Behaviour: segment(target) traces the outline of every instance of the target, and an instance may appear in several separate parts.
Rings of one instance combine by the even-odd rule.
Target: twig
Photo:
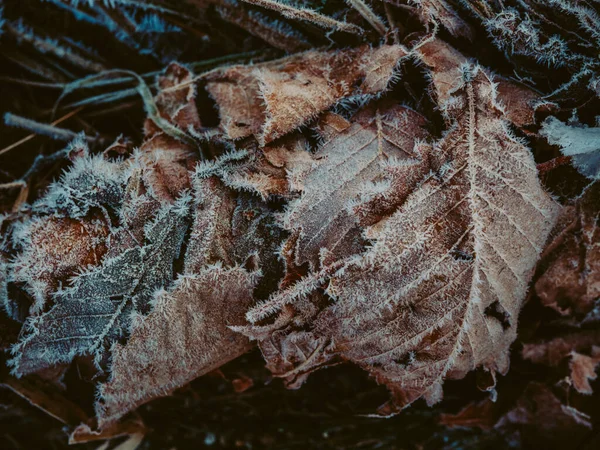
[[[34,138],[38,134],[33,133],[1,150],[0,151],[0,155],[4,154],[26,142]],[[53,126],[58,124],[70,118],[81,111],[84,108],[82,107],[72,111],[51,123]]]
[[[15,115],[11,113],[6,113],[4,117],[5,126],[20,128],[34,132],[35,134],[47,136],[55,140],[70,141],[77,137],[77,133],[67,129],[57,127],[51,124],[45,124],[23,117]],[[94,138],[86,137],[89,140],[94,140]]]
[[[537,164],[537,169],[540,174],[544,174],[558,167],[569,164],[573,158],[570,156],[560,156],[553,159],[543,163]]]

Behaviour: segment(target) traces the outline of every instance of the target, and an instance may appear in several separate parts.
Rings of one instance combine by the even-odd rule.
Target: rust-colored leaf
[[[384,91],[394,76],[394,70],[402,57],[406,56],[406,51],[401,46],[384,46],[374,49],[365,46],[342,51],[310,51],[276,61],[249,66],[236,66],[206,75],[207,89],[219,106],[222,128],[232,140],[254,135],[262,146],[290,132],[303,125],[347,96],[374,95]]]

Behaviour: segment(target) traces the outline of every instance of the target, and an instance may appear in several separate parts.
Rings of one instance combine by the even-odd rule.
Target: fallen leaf
[[[465,68],[462,82],[458,80],[447,103],[441,106],[451,124],[444,138],[435,145],[432,170],[393,215],[372,227],[366,234],[375,242],[366,252],[322,279],[308,277],[277,296],[251,310],[247,316],[255,325],[285,304],[306,309],[308,294],[321,284],[333,302],[310,321],[310,330],[297,330],[291,321],[258,343],[266,354],[277,354],[265,347],[274,347],[280,356],[271,365],[276,376],[284,377],[293,387],[308,373],[326,364],[342,360],[356,362],[392,390],[394,404],[386,410],[392,413],[423,396],[432,404],[441,398],[441,384],[445,378],[460,378],[477,367],[503,374],[508,370],[508,351],[516,336],[516,323],[532,273],[560,208],[541,187],[530,151],[507,130],[502,109],[497,104],[492,80],[480,67]],[[275,362],[292,360],[293,369]]]
[[[173,62],[165,69],[164,73],[157,80],[158,92],[155,98],[155,102],[161,116],[182,130],[186,132],[190,130],[198,130],[202,127],[196,105],[196,88],[193,74],[185,67],[177,63]]]
[[[591,356],[583,355],[576,352],[571,352],[571,360],[569,364],[571,373],[570,377],[574,387],[579,392],[583,394],[590,394],[594,393],[590,384],[590,380],[594,380],[597,378],[596,369],[600,363],[600,346],[592,346]]]
[[[254,135],[262,146],[290,132],[303,125],[344,98],[351,96],[373,96],[385,90],[394,76],[396,66],[407,53],[401,46],[384,46],[374,49],[365,46],[342,51],[310,51],[275,61],[249,66],[236,66],[208,74],[205,78],[207,90],[219,106],[221,126],[230,139],[238,139]]]
[[[249,350],[252,346],[246,338],[229,330],[228,326],[242,321],[245,310],[250,306],[255,279],[254,275],[239,267],[227,269],[217,265],[207,267],[196,274],[187,274],[177,280],[172,291],[159,293],[153,301],[155,307],[140,325],[134,327],[126,346],[117,345],[113,350],[111,366],[111,375],[107,383],[100,386],[99,393],[101,400],[97,405],[99,424],[103,427],[150,399],[165,395],[195,378],[216,368]]]
[[[457,80],[461,79],[463,75],[463,69],[469,62],[468,58],[449,44],[438,38],[428,39],[428,40],[416,50],[419,57],[431,70],[430,75],[433,89],[439,104],[445,104],[452,95]],[[536,124],[535,114],[537,110],[542,108],[548,111],[552,111],[556,108],[553,103],[543,100],[541,95],[523,84],[497,75],[494,79],[496,92],[495,94],[497,107],[502,109],[506,119],[520,127]]]
[[[564,209],[544,253],[544,258],[541,262],[543,271],[535,284],[535,291],[543,304],[556,310],[563,315],[585,315],[591,311],[600,295],[600,229],[597,224],[600,214],[600,184],[594,183],[588,187],[578,199]]]
[[[479,402],[472,402],[462,409],[456,414],[441,414],[439,421],[444,426],[452,428],[460,427],[461,428],[471,428],[476,427],[486,431],[491,430],[494,426],[497,420],[494,413],[494,408],[495,404],[488,398],[487,398]]]
[[[314,268],[320,268],[320,258],[326,257],[330,261],[345,257],[360,250],[360,230],[358,225],[361,218],[373,215],[379,217],[389,214],[402,203],[418,182],[429,169],[429,154],[416,144],[430,136],[426,130],[427,121],[421,115],[406,107],[394,106],[368,108],[353,119],[348,127],[324,143],[315,154],[313,168],[303,174],[303,179],[295,178],[294,184],[302,186],[302,197],[290,203],[283,220],[285,228],[298,235],[295,254],[297,266],[309,261]]]
[[[416,4],[419,8],[421,19],[424,23],[428,25],[433,22],[441,24],[445,28],[455,37],[461,37],[466,38],[472,41],[474,37],[473,31],[470,25],[462,19],[458,13],[450,6],[446,0],[416,0],[411,3]]]
[[[145,227],[147,244],[127,249],[117,256],[104,259],[101,264],[73,278],[70,286],[54,294],[54,305],[49,311],[37,316],[31,316],[24,325],[24,333],[20,341],[12,348],[13,358],[10,362],[13,368],[13,373],[19,376],[42,370],[55,364],[69,362],[77,355],[91,354],[95,356],[97,364],[100,365],[112,343],[126,335],[132,312],[146,313],[154,291],[167,285],[173,278],[173,260],[177,257],[187,226],[187,217],[190,197],[182,197],[178,202],[164,207],[158,212],[156,218]]]
[[[546,340],[524,344],[522,352],[523,358],[539,364],[543,364],[554,367],[558,366],[561,361],[573,352],[581,353],[589,350],[600,343],[600,330],[589,329],[591,330],[583,330],[569,333]]]
[[[544,448],[555,449],[560,449],[566,446],[576,446],[584,439],[591,424],[588,416],[574,408],[564,405],[556,396],[549,387],[543,384],[531,381],[513,408],[500,418],[495,428],[506,433],[516,433],[520,447],[527,448],[540,446]]]
[[[27,221],[19,231],[20,239],[27,243],[23,252],[19,253],[11,265],[11,282],[21,283],[34,300],[30,310],[30,314],[39,314],[47,304],[50,294],[56,291],[61,284],[84,268],[98,266],[107,250],[105,241],[109,233],[109,229],[105,218],[98,214],[93,214],[81,220],[69,218],[46,216]]]

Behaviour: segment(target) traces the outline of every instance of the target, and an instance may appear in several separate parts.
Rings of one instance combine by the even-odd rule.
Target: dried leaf
[[[310,51],[276,61],[250,66],[235,66],[222,71],[216,71],[206,76],[206,88],[219,106],[222,128],[232,140],[254,135],[262,146],[296,129],[346,97],[363,95],[370,96],[378,94],[387,88],[394,75],[394,71],[398,63],[407,53],[401,46],[383,46],[376,49],[365,46],[341,51]]]
[[[125,436],[130,436],[145,435],[148,431],[140,417],[134,416],[122,421],[116,422],[99,430],[95,429],[95,420],[90,420],[77,426],[69,435],[69,445],[79,444],[101,440],[113,439]]]
[[[155,298],[153,311],[142,323],[134,327],[130,338],[125,346],[117,345],[113,352],[111,377],[108,382],[100,386],[99,392],[101,400],[97,407],[100,426],[110,423],[150,399],[165,395],[195,378],[216,368],[249,350],[251,346],[246,338],[229,330],[227,326],[242,320],[244,311],[252,303],[252,290],[255,283],[255,276],[240,267],[228,269],[218,266],[209,266],[197,273],[183,276],[177,280],[172,291],[159,293]]]
[[[49,295],[58,289],[61,283],[85,268],[98,265],[106,251],[105,241],[109,233],[108,227],[105,218],[98,214],[93,214],[82,220],[49,216],[34,219],[26,222],[19,231],[20,239],[28,243],[25,250],[19,254],[11,264],[11,281],[23,284],[26,290],[35,300],[30,309],[30,314],[37,314],[41,312],[49,299]]]
[[[359,219],[371,213],[381,216],[391,213],[408,195],[417,183],[429,170],[429,154],[415,143],[428,136],[425,118],[407,107],[393,106],[394,107],[370,108],[355,116],[350,126],[323,144],[316,153],[314,167],[299,181],[296,176],[295,183],[304,187],[301,199],[291,202],[283,220],[285,228],[300,236],[296,240],[296,265],[308,262],[317,269],[320,265],[320,258],[325,256],[331,261],[357,252],[351,249],[361,250],[356,244],[360,239]]]
[[[477,366],[491,372],[507,373],[509,348],[516,336],[517,319],[533,270],[557,215],[558,206],[540,186],[533,159],[528,149],[511,135],[504,122],[502,110],[497,104],[492,80],[482,69],[465,67],[462,76],[451,89],[452,95],[442,107],[451,124],[450,130],[436,146],[433,170],[392,216],[371,228],[368,233],[375,243],[361,257],[353,259],[331,276],[325,291],[334,301],[313,319],[309,331],[295,329],[293,322],[259,343],[261,347],[274,346],[285,361],[293,360],[294,370],[284,365],[275,368],[275,374],[286,378],[292,385],[312,370],[340,359],[357,363],[389,387],[394,395],[394,404],[385,411],[393,412],[423,396],[432,404],[441,397],[441,383],[446,378],[460,378]],[[253,322],[261,320],[279,304],[294,303],[294,299],[311,291],[309,277],[304,286],[301,282],[247,314]]]
[[[196,88],[193,75],[187,68],[177,63],[172,62],[165,70],[163,75],[158,77],[157,83],[159,91],[155,98],[156,106],[161,116],[184,131],[197,130],[202,127],[196,105]]]
[[[586,432],[591,426],[589,417],[574,408],[564,405],[548,387],[541,383],[531,382],[517,402],[515,407],[506,413],[496,424],[496,429],[511,433],[516,432],[520,442],[520,447],[527,448],[540,446],[544,448],[559,449],[568,446],[576,446],[586,436]]]
[[[146,187],[151,191],[152,196],[162,201],[172,202],[184,191],[191,188],[190,172],[198,160],[197,152],[188,145],[162,132],[153,135],[144,141],[139,150],[139,162],[142,168],[142,177]]]
[[[530,360],[535,363],[542,364],[555,367],[559,365],[561,361],[573,352],[581,353],[588,351],[600,343],[600,330],[583,330],[566,334],[544,341],[531,343],[527,343],[523,346],[522,355],[524,359]]]
[[[496,422],[494,411],[495,404],[488,398],[487,398],[479,402],[472,402],[462,409],[456,414],[441,414],[439,422],[447,427],[453,428],[457,427],[466,428],[471,428],[476,427],[482,430],[487,431],[492,429]]]
[[[426,24],[433,22],[438,23],[445,27],[454,37],[463,37],[473,41],[474,34],[472,29],[448,3],[446,0],[415,0],[411,3],[415,3],[419,8],[422,21]]]
[[[600,194],[600,184],[595,183],[590,186],[574,204],[565,208],[555,229],[552,233],[552,239],[545,250],[544,271],[535,284],[535,291],[543,304],[552,308],[564,315],[572,314],[581,315],[589,313],[600,296],[600,229],[598,225],[598,219],[600,215],[600,205],[598,201]]]
[[[461,79],[463,66],[469,62],[468,58],[447,43],[437,38],[433,38],[418,47],[417,51],[420,58],[431,70],[430,75],[433,88],[439,104],[445,104],[449,99],[456,84],[456,80]],[[530,88],[515,81],[498,76],[494,78],[496,93],[496,101],[499,107],[501,105],[507,119],[519,127],[535,124],[535,112],[542,107],[548,110],[553,110],[555,105],[542,99],[541,95],[537,93]]]
[[[51,384],[46,382],[35,376],[26,377],[21,379],[17,379],[8,375],[4,375],[0,381],[0,386],[6,387],[27,401],[32,405],[65,424],[70,425],[76,425],[83,421],[87,420],[87,415],[80,407],[65,397],[61,391]]]
[[[590,356],[584,355],[574,352],[571,355],[571,360],[569,364],[571,372],[571,378],[573,385],[577,391],[583,394],[590,394],[594,393],[590,384],[590,380],[594,380],[597,378],[596,369],[600,363],[600,346],[593,346],[591,351],[592,355]]]

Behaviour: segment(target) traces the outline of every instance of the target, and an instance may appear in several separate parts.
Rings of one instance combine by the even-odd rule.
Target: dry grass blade
[[[247,3],[275,11],[290,19],[307,21],[324,28],[342,31],[358,35],[362,35],[365,31],[359,26],[336,20],[332,18],[318,13],[318,12],[308,9],[296,7],[273,0],[241,0]]]
[[[387,28],[383,22],[363,0],[347,0],[347,3],[357,10],[369,23],[380,35],[385,36],[387,32]]]

